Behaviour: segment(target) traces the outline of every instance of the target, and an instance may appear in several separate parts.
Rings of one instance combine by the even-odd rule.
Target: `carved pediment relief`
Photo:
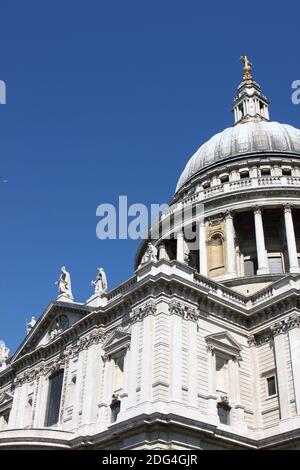
[[[213,350],[219,351],[237,358],[240,357],[241,347],[237,341],[227,332],[223,331],[218,333],[209,335],[205,337],[208,349]]]
[[[123,349],[127,349],[129,347],[131,338],[131,334],[129,332],[121,330],[122,329],[117,329],[112,332],[112,333],[103,344],[103,348],[105,352],[105,355],[108,356],[116,353]]]
[[[25,339],[15,354],[12,359],[12,363],[21,356],[34,350],[41,346],[45,346],[50,342],[55,340],[60,335],[83,317],[83,316],[90,311],[84,312],[83,310],[70,307],[71,308],[66,309],[54,303],[48,307],[40,318],[34,325]]]
[[[60,314],[55,317],[48,331],[48,336],[49,340],[53,340],[54,339],[60,334],[70,327],[70,320],[68,315],[64,314]]]

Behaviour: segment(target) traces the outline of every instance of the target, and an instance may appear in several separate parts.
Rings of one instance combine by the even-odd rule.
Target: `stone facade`
[[[255,142],[255,149],[242,153],[235,143],[222,141],[209,164],[206,144],[205,161],[186,169],[181,177],[169,209],[160,219],[157,239],[152,236],[157,227],[152,227],[149,234],[155,250],[142,243],[137,253],[134,276],[110,292],[103,291],[83,305],[63,296],[50,304],[38,321],[31,324],[24,342],[0,370],[0,448],[143,449],[211,449],[300,448],[300,245],[300,234],[297,217],[300,205],[300,131],[290,128],[285,138],[268,119],[268,102],[253,79],[248,77],[240,86],[234,108],[236,126],[243,126],[243,148]],[[198,234],[196,247],[186,238],[185,229],[194,226]],[[52,379],[62,377],[59,392],[53,395]],[[177,214],[190,207],[190,218],[182,220]],[[269,133],[269,148],[264,146],[265,128]],[[253,123],[258,135],[253,137]],[[196,213],[200,203],[203,212]],[[49,425],[49,415],[55,422]],[[225,147],[231,150],[225,156]]]

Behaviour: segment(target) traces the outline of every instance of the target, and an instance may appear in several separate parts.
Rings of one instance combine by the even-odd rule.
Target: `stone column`
[[[131,330],[131,340],[129,362],[129,370],[127,387],[128,395],[127,406],[129,408],[134,406],[136,402],[137,377],[138,371],[138,365],[139,343],[139,327],[140,323],[137,322],[132,325]]]
[[[253,379],[252,380],[252,385],[251,389],[253,397],[259,397],[261,392],[260,386],[259,365],[258,356],[257,351],[255,347],[256,345],[254,337],[249,337],[248,342],[250,349],[249,348],[250,356],[251,370]],[[254,409],[254,425],[257,429],[257,431],[259,438],[263,438],[263,429],[262,408],[262,404],[261,400],[257,400],[253,399]]]
[[[153,319],[152,315],[149,315],[144,318],[143,323],[143,340],[142,359],[141,382],[141,402],[148,402],[152,400],[152,371],[153,349],[153,339],[152,341],[153,333]]]
[[[12,406],[10,413],[8,427],[8,429],[16,429],[21,426],[19,426],[19,416],[21,411],[20,407],[21,391],[22,387],[19,383],[15,388],[13,401]]]
[[[236,277],[236,256],[234,236],[233,216],[230,211],[227,211],[225,218],[226,228],[226,237],[227,259],[227,275],[231,277]]]
[[[158,248],[159,250],[159,254],[158,258],[159,260],[164,259],[169,259],[166,249],[165,244],[163,241],[161,241]]]
[[[201,219],[199,225],[199,271],[201,275],[206,276],[207,276],[207,257],[206,240],[205,227],[205,223],[204,219]]]
[[[83,382],[83,375],[82,373],[84,365],[84,355],[86,351],[84,350],[77,353],[77,359],[76,363],[77,367],[76,372],[76,384],[74,400],[74,404],[72,418],[72,430],[77,429],[81,420],[82,412],[82,402],[83,396],[82,389],[84,385]],[[73,360],[73,364],[75,367],[74,360]]]
[[[217,401],[218,397],[216,393],[216,358],[214,349],[209,346],[207,347],[208,354],[208,417],[213,424],[217,424],[219,421],[217,409]]]
[[[181,230],[176,233],[177,244],[177,261],[184,263],[184,235],[182,230]]]
[[[176,315],[172,315],[171,319],[172,325],[172,352],[171,375],[171,395],[173,400],[180,402],[182,401],[182,377],[181,379],[182,371],[182,320],[180,316]]]
[[[243,433],[247,431],[247,425],[245,421],[245,406],[241,402],[240,389],[239,356],[234,356],[230,362],[230,377],[231,383],[230,390],[230,394],[233,398],[235,412],[232,424],[234,428],[237,432]]]
[[[100,373],[101,371],[99,361],[100,363],[100,356],[99,352],[100,348],[99,344],[92,344],[87,351],[87,358],[85,374],[84,394],[83,398],[82,413],[82,424],[88,426],[89,426],[95,423],[97,415],[96,388],[98,382],[100,382]]]
[[[102,399],[98,406],[98,420],[100,424],[100,429],[105,429],[111,422],[111,410],[110,406],[112,399],[112,392],[113,370],[113,366],[112,361],[109,356],[105,355],[103,357],[103,363],[102,368],[103,366],[102,379],[102,390],[101,397]]]
[[[289,265],[289,272],[294,273],[299,273],[300,269],[298,264],[298,260],[296,243],[292,213],[291,207],[288,203],[284,208],[284,212],[285,226],[287,245],[288,249]]]
[[[189,390],[188,392],[189,400],[189,404],[196,407],[198,406],[197,383],[197,363],[198,359],[197,352],[197,322],[189,320],[188,329],[188,365],[189,363],[188,372],[188,386]]]
[[[289,418],[290,414],[289,392],[288,389],[288,377],[284,343],[284,334],[283,329],[281,324],[275,324],[273,328],[274,344],[275,359],[276,363],[277,379],[277,384],[278,392],[280,407],[280,415],[281,419]]]
[[[295,316],[291,323],[291,328],[288,333],[289,335],[290,352],[291,356],[291,361],[293,376],[295,396],[297,414],[300,414],[300,327],[299,329],[300,323],[300,316]]]
[[[264,233],[261,210],[259,207],[255,207],[254,210],[255,233],[256,239],[257,258],[258,262],[258,269],[257,274],[266,274],[269,272],[266,253]]]
[[[38,379],[38,387],[35,407],[34,412],[35,415],[33,423],[33,427],[40,428],[45,427],[45,422],[47,410],[47,405],[49,389],[49,377],[41,374]]]
[[[124,348],[123,352],[124,356],[124,365],[123,378],[122,393],[120,393],[121,407],[121,413],[127,410],[128,406],[128,390],[129,386],[130,364],[130,355],[131,353],[130,348]]]

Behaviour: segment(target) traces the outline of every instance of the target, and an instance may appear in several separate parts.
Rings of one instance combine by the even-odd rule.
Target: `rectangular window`
[[[256,259],[249,259],[244,261],[244,275],[247,276],[252,276],[256,274],[257,268],[257,264]]]
[[[224,393],[228,393],[229,391],[229,358],[221,353],[219,354],[220,353],[216,354],[216,391],[219,392]]]
[[[113,392],[115,393],[123,388],[124,372],[124,349],[120,354],[113,357],[114,368],[113,377]]]
[[[63,381],[64,371],[61,370],[53,374],[49,379],[48,404],[46,417],[45,426],[52,426],[57,424],[59,418],[59,414],[61,398]]]
[[[282,258],[278,256],[276,257],[270,257],[268,258],[269,266],[270,273],[283,273],[283,267]]]
[[[274,374],[273,376],[267,377],[267,387],[268,397],[270,397],[276,395],[277,392],[276,387],[276,380]]]

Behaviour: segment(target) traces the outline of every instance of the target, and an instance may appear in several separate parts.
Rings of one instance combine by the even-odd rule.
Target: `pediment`
[[[131,338],[131,334],[129,332],[118,329],[116,329],[107,339],[104,343],[103,346],[104,352],[105,350],[106,355],[110,355],[115,353],[123,349],[125,349],[129,346]]]
[[[217,333],[206,336],[205,339],[208,347],[214,350],[218,350],[223,353],[235,356],[240,356],[241,347],[237,341],[226,331],[222,331]]]
[[[13,394],[7,391],[4,391],[4,392],[0,394],[0,405],[6,404],[7,402],[12,401],[13,397]]]
[[[22,356],[48,344],[53,341],[60,335],[78,321],[85,315],[90,312],[90,309],[77,304],[64,303],[60,302],[54,302],[49,305],[35,324],[9,362],[13,363]]]
[[[8,409],[10,409],[12,406],[13,398],[13,394],[7,391],[2,392],[4,393],[0,393],[0,411],[1,413]]]

